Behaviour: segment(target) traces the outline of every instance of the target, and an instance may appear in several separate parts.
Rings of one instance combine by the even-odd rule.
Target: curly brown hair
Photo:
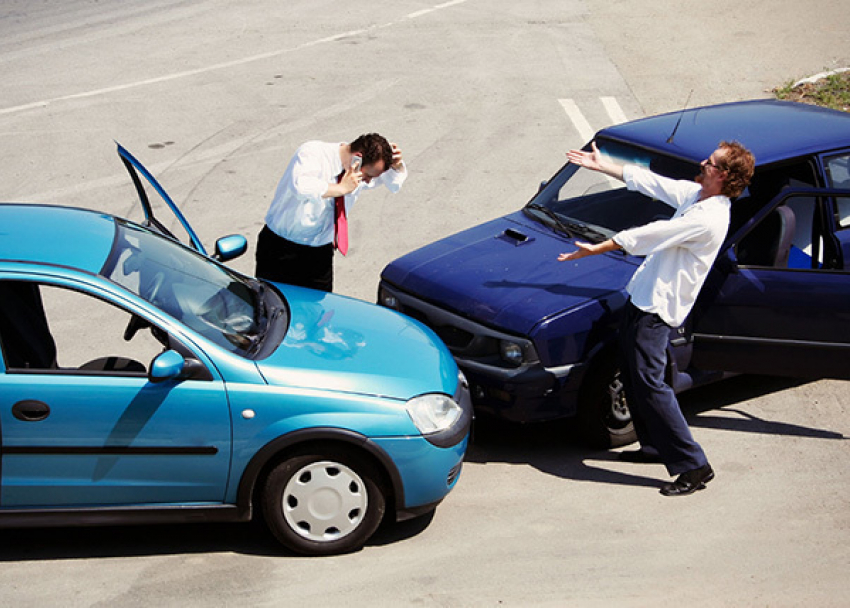
[[[351,152],[361,154],[363,166],[372,164],[380,160],[384,160],[384,170],[389,169],[392,164],[392,148],[390,143],[383,137],[376,133],[362,134],[350,144]]]
[[[719,144],[718,148],[724,151],[723,157],[718,162],[718,168],[726,172],[727,176],[723,183],[722,194],[731,198],[737,197],[747,187],[754,173],[755,159],[752,153],[737,141],[724,141]]]

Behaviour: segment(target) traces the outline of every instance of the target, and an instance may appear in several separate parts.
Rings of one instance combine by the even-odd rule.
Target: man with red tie
[[[348,248],[347,220],[349,212],[362,191],[384,185],[393,193],[399,190],[408,175],[400,149],[376,133],[362,135],[350,143],[307,142],[298,148],[279,183],[265,219],[266,224],[258,237],[256,256],[256,276],[267,280],[292,284],[330,292],[333,286],[333,255],[336,248],[345,256]]]

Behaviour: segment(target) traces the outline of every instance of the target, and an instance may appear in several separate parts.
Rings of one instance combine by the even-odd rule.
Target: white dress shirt
[[[675,180],[660,176],[644,168],[633,165],[625,165],[623,177],[628,189],[638,191],[676,208],[674,215],[669,219],[622,231],[613,237],[614,241],[630,254],[647,256],[628,284],[627,289],[635,306],[646,312],[658,314],[663,321],[674,328],[682,324],[690,311],[724,240],[729,226],[731,202],[728,197],[720,195],[698,201],[702,187],[694,181]]]
[[[300,146],[291,160],[277,187],[274,197],[265,219],[267,225],[276,234],[295,243],[316,247],[332,243],[334,238],[334,197],[323,198],[330,184],[336,183],[338,175],[344,170],[340,156],[340,143],[309,141]],[[354,191],[345,196],[346,215],[348,214],[362,191],[384,185],[392,192],[397,192],[408,175],[404,164],[399,172],[390,168],[368,183],[362,181]]]

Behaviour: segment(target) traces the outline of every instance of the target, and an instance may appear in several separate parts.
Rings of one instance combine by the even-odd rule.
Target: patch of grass
[[[823,77],[814,82],[805,82],[795,85],[792,81],[782,87],[773,88],[773,92],[777,99],[801,102],[835,109],[846,112],[850,112],[850,70]]]

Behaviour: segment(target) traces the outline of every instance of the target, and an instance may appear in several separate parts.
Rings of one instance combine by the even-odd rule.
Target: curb
[[[795,88],[801,85],[809,83],[814,83],[820,80],[837,74],[846,72],[850,70],[850,68],[839,68],[825,72],[819,73],[809,77],[800,80],[796,82],[792,85],[792,88]]]

